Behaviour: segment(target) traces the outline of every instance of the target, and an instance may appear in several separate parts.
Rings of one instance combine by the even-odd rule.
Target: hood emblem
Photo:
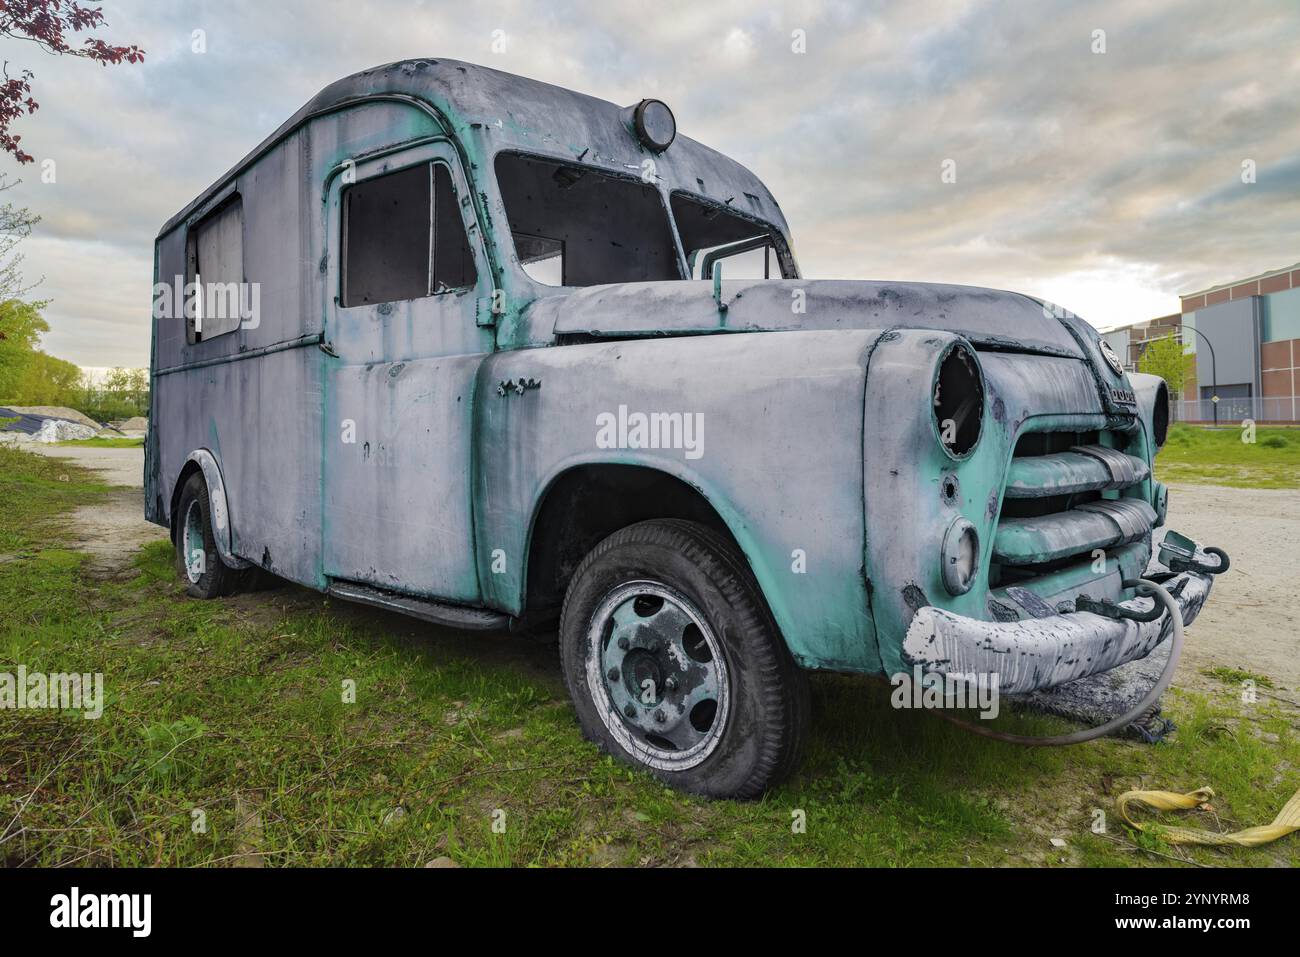
[[[1099,339],[1099,344],[1100,352],[1116,375],[1122,377],[1124,373],[1123,365],[1111,346],[1105,339]]]

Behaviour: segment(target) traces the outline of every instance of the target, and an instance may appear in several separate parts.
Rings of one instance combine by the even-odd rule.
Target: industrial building
[[[1102,335],[1133,370],[1149,341],[1177,334],[1195,356],[1194,371],[1175,404],[1174,417],[1181,421],[1237,423],[1245,419],[1273,423],[1300,423],[1300,271],[1300,264],[1180,296],[1181,313],[1107,331]]]

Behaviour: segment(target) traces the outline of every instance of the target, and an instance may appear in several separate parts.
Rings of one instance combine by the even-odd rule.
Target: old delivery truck
[[[1190,622],[1208,595],[1215,560],[1178,535],[1156,544],[1168,497],[1151,468],[1170,419],[1164,382],[1127,372],[1087,323],[1022,294],[952,285],[801,279],[783,212],[762,182],[735,161],[678,133],[671,108],[652,98],[627,107],[468,63],[426,58],[381,66],[332,83],[164,226],[156,239],[151,409],[145,467],[147,518],[170,529],[191,595],[222,596],[263,573],[465,631],[558,626],[563,672],[584,733],[602,748],[686,790],[720,796],[755,796],[795,765],[808,720],[807,669],[992,675],[1003,693],[1048,688],[1146,655],[1170,630],[1133,588],[1142,573],[1160,577]]]

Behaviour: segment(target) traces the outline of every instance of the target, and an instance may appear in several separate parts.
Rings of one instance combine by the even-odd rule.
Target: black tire
[[[228,567],[221,560],[212,530],[211,507],[208,489],[201,473],[195,472],[189,476],[181,491],[176,518],[175,551],[175,562],[178,573],[187,586],[186,591],[192,597],[210,599],[231,594],[240,589],[245,576],[242,571]],[[186,545],[188,538],[186,530],[187,519],[192,508],[196,508],[198,521],[202,536],[202,573],[195,576],[187,564]],[[192,559],[198,568],[197,559]]]
[[[568,587],[560,622],[559,643],[564,677],[584,735],[609,755],[649,771],[673,788],[714,798],[756,798],[798,766],[810,719],[807,675],[795,664],[743,557],[726,538],[702,524],[675,519],[646,521],[624,528],[600,542],[579,565]],[[619,605],[610,612],[610,604],[639,587],[630,583],[658,583],[675,599],[681,597],[704,620],[725,661],[725,706],[715,705],[716,713],[726,715],[716,730],[710,725],[703,758],[692,766],[674,766],[670,755],[642,754],[643,738],[652,742],[647,751],[675,743],[647,735],[646,729],[624,720],[614,698],[622,677],[601,686],[608,651],[619,656],[625,673],[640,637],[634,638],[633,651],[612,651],[612,636]],[[638,714],[634,699],[632,710],[644,724],[652,719]],[[608,669],[612,678],[620,673],[616,667]],[[672,719],[686,714],[680,707]],[[662,708],[653,713],[662,722]],[[652,649],[663,645],[652,638]]]

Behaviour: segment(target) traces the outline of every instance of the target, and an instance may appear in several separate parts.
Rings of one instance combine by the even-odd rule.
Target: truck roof
[[[255,161],[308,120],[372,98],[406,100],[433,111],[464,148],[470,177],[490,175],[491,157],[502,151],[517,151],[565,159],[627,175],[639,173],[643,160],[653,158],[657,175],[670,189],[681,189],[754,215],[779,227],[788,237],[787,225],[774,198],[760,180],[745,167],[721,153],[680,134],[663,153],[654,154],[641,144],[622,121],[622,106],[558,86],[469,63],[437,58],[402,60],[358,72],[329,84],[207,189],[166,222],[158,234],[165,235]]]

